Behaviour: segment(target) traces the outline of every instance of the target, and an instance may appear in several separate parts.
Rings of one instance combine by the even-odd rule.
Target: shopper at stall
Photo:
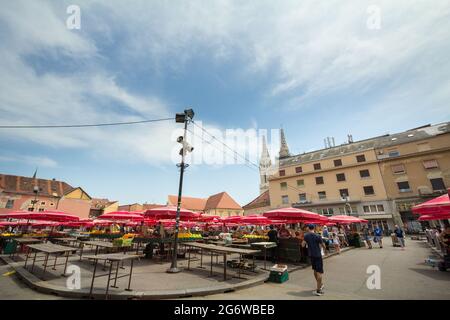
[[[277,263],[278,257],[278,243],[279,245],[278,237],[278,233],[276,229],[275,229],[273,225],[270,225],[269,229],[270,229],[267,235],[269,239],[269,242],[273,242],[277,244],[277,246],[272,248],[271,249],[271,253],[272,261],[273,263]]]
[[[372,249],[371,239],[370,236],[370,232],[367,226],[365,224],[362,229],[363,240],[365,240],[369,249]]]
[[[339,255],[340,253],[341,246],[340,241],[338,235],[336,233],[332,233],[332,243],[335,250]]]
[[[404,231],[397,225],[395,225],[395,227],[394,232],[400,244],[402,250],[405,250],[405,246]]]
[[[383,236],[383,232],[381,228],[377,225],[376,226],[374,230],[374,242],[379,244],[379,247],[382,248],[383,248],[382,240]]]
[[[304,241],[301,243],[304,248],[307,244],[308,250],[308,254],[310,258],[312,267],[317,284],[317,287],[313,294],[320,296],[324,294],[324,287],[322,279],[324,271],[323,268],[323,263],[321,247],[324,251],[326,249],[323,241],[321,236],[315,233],[315,225],[309,224],[307,233],[304,236]]]

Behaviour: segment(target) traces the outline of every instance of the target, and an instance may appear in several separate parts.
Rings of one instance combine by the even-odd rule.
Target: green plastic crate
[[[279,283],[283,283],[289,280],[289,275],[287,270],[283,272],[271,271],[269,277],[268,281],[270,282]]]
[[[8,241],[5,246],[3,252],[5,254],[12,254],[16,252],[17,248],[17,242],[13,240],[12,241]]]

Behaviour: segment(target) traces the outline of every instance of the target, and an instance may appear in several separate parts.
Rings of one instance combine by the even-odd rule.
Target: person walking
[[[370,232],[367,226],[365,224],[362,229],[363,238],[366,242],[369,249],[372,249],[371,239],[370,236]]]
[[[383,236],[383,232],[381,228],[377,225],[376,226],[374,230],[374,242],[378,243],[380,248],[383,248],[382,240]]]
[[[405,250],[405,244],[404,233],[402,229],[397,225],[395,225],[395,227],[394,232],[400,244],[402,250]]]
[[[325,246],[321,236],[315,233],[315,225],[310,224],[306,233],[304,236],[304,240],[302,243],[303,248],[307,245],[308,249],[308,254],[310,258],[312,267],[314,271],[314,276],[316,280],[317,286],[315,291],[313,291],[313,294],[319,296],[324,294],[323,274],[324,272],[323,267],[322,248],[325,252]]]

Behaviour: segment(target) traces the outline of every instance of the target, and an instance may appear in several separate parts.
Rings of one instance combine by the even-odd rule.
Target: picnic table
[[[189,247],[194,248],[200,249],[201,257],[202,262],[203,251],[208,251],[211,253],[211,257],[210,276],[212,276],[213,258],[213,253],[222,254],[223,258],[224,269],[223,278],[225,282],[227,279],[227,254],[239,254],[239,261],[241,261],[242,255],[252,255],[254,260],[254,255],[260,252],[260,250],[248,249],[235,248],[217,245],[208,244],[200,243],[184,243],[184,245]],[[190,270],[190,263],[191,259],[190,250],[188,252],[188,266],[187,270]],[[238,278],[240,278],[241,269],[238,267]]]
[[[29,251],[28,249],[24,267],[26,269],[30,253],[34,252],[33,263],[31,269],[32,273],[36,262],[44,261],[43,267],[44,267],[43,271],[42,276],[44,276],[48,265],[49,255],[54,255],[55,258],[52,269],[55,270],[57,265],[64,265],[64,271],[62,275],[65,276],[66,272],[69,255],[72,252],[78,250],[73,248],[49,243],[43,244],[32,244],[28,245]],[[57,264],[57,260],[59,255],[61,255],[62,253],[66,259],[64,263]],[[38,253],[44,253],[45,258],[41,260],[36,260]]]
[[[87,255],[84,257],[85,259],[94,260],[94,269],[93,271],[90,289],[90,297],[92,297],[93,290],[95,278],[103,277],[104,276],[108,276],[106,287],[105,299],[109,299],[108,298],[110,283],[114,279],[114,284],[110,287],[117,288],[117,279],[125,277],[129,277],[128,286],[125,290],[127,291],[131,291],[131,281],[132,277],[133,267],[134,260],[141,258],[144,255],[132,254],[130,255],[122,253],[112,253],[108,254],[92,255]],[[98,262],[100,260],[110,264],[109,271],[108,273],[99,275],[96,274]],[[127,260],[131,260],[129,273],[119,275],[118,271],[120,267],[119,268],[119,264]],[[115,270],[113,270],[113,265],[116,264]],[[113,278],[111,277],[115,271]]]
[[[255,242],[250,245],[253,247],[260,247],[264,249],[264,270],[267,270],[266,265],[267,259],[267,249],[277,247],[277,244],[274,242]]]

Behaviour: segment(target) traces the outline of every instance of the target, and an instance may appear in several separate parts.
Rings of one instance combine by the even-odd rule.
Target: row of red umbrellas
[[[173,205],[148,210],[144,212],[138,212],[118,211],[104,214],[100,216],[95,220],[85,219],[81,219],[74,215],[58,211],[48,211],[38,212],[18,211],[5,214],[0,214],[0,219],[24,219],[28,221],[24,222],[6,222],[0,223],[0,226],[13,225],[30,225],[35,226],[39,225],[36,220],[43,221],[39,224],[51,226],[61,225],[71,227],[91,227],[97,225],[110,225],[115,223],[125,221],[125,225],[131,226],[141,224],[154,225],[160,220],[166,227],[175,224],[177,208]],[[204,215],[185,209],[180,209],[180,218],[182,225],[186,226],[201,222],[213,225],[264,225],[302,222],[303,223],[317,223],[321,224],[330,223],[363,223],[368,221],[359,218],[348,216],[334,216],[329,218],[315,213],[300,209],[294,208],[282,208],[269,211],[261,215],[239,216],[234,216],[223,218],[219,216]]]

